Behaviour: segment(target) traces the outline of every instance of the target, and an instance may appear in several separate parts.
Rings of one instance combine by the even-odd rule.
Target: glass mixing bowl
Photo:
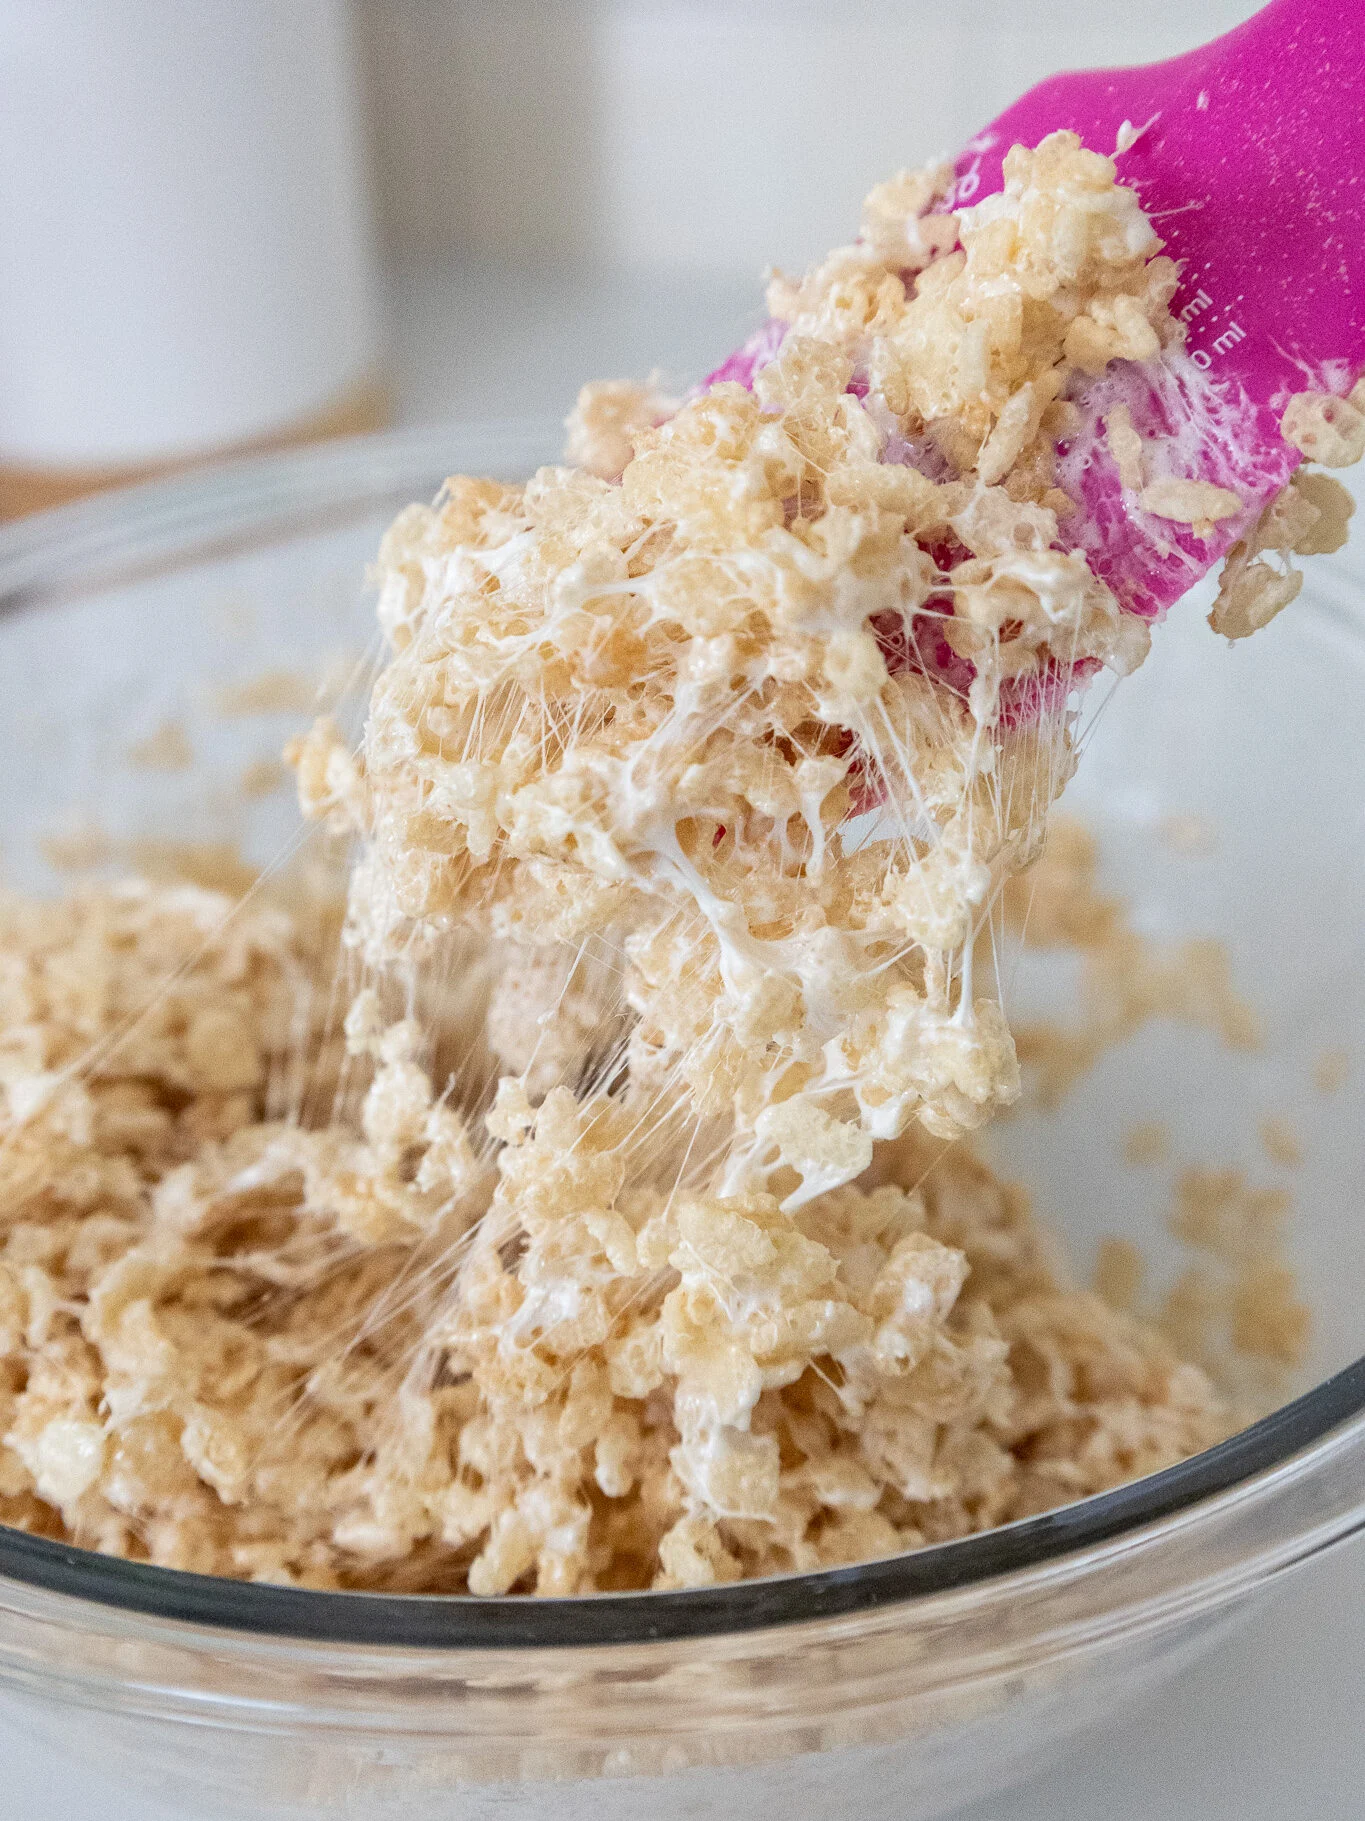
[[[1216,935],[1267,1027],[1262,1050],[1228,1056],[1208,1034],[1155,1023],[1105,1058],[1052,1119],[1016,1119],[994,1139],[1007,1167],[1029,1180],[1082,1266],[1101,1232],[1124,1232],[1162,1261],[1161,1181],[1117,1166],[1121,1132],[1137,1119],[1163,1119],[1180,1158],[1257,1167],[1257,1125],[1272,1112],[1303,1138],[1295,1259],[1316,1318],[1308,1391],[1218,1448],[1137,1484],[989,1534],[843,1570],[709,1590],[545,1601],[328,1594],[218,1581],[116,1560],[0,1529],[0,1671],[9,1708],[55,1746],[201,1814],[380,1817],[788,1817],[928,1817],[1008,1780],[1211,1644],[1283,1572],[1365,1524],[1365,1339],[1361,1068],[1330,1098],[1313,1088],[1314,1058],[1365,1037],[1365,844],[1360,841],[1359,727],[1365,724],[1365,629],[1342,558],[1268,631],[1229,653],[1186,603],[1157,637],[1152,662],[1094,718],[1072,799],[1100,834],[1106,877],[1147,933]],[[390,513],[459,468],[516,478],[556,449],[554,427],[508,425],[413,433],[232,467],[46,514],[0,534],[0,722],[6,731],[0,834],[8,882],[51,890],[45,855],[104,838],[227,840],[264,862],[298,836],[290,794],[243,796],[243,770],[269,762],[308,713],[297,676],[340,675],[376,650],[363,568]],[[173,718],[196,750],[190,771],[130,766],[128,750]],[[1173,827],[1216,831],[1216,842],[1170,839]]]

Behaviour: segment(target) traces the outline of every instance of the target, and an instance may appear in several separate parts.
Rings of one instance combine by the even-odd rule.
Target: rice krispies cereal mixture
[[[0,1520],[166,1566],[317,1586],[558,1593],[698,1583],[847,1562],[969,1532],[1110,1486],[1207,1445],[1227,1422],[1210,1382],[1148,1328],[1067,1283],[1025,1201],[968,1156],[917,1131],[886,1147],[859,1183],[824,1192],[787,1216],[771,1194],[681,1195],[629,1181],[630,1114],[609,1100],[584,1104],[556,1086],[537,1109],[505,1082],[482,1131],[445,1102],[414,1057],[416,1029],[352,1016],[342,1043],[325,1037],[334,931],[187,886],[127,887],[80,893],[59,906],[3,905],[3,1072],[12,1126],[2,1157],[4,1237],[0,1266]],[[308,1101],[359,1102],[354,1119],[308,1122]]]
[[[1018,1191],[999,1183],[958,1141],[1018,1095],[1016,1050],[994,997],[973,988],[976,950],[1002,917],[1001,890],[1039,854],[1048,806],[1071,771],[1071,684],[1141,662],[1148,631],[1056,536],[1073,505],[1054,474],[1075,379],[1178,348],[1173,265],[1111,163],[1064,134],[1010,156],[1003,196],[950,216],[944,172],[900,176],[868,198],[860,241],[768,299],[782,339],[748,385],[719,380],[680,404],[651,387],[588,387],[570,424],[570,466],[541,470],[524,488],[460,477],[399,517],[380,551],[380,618],[391,648],[358,753],[325,721],[292,749],[305,808],[353,846],[344,928],[323,907],[218,897],[203,887],[130,885],[1,910],[0,1519],[166,1565],[315,1586],[556,1593],[693,1585],[847,1562],[964,1534],[1114,1485],[1207,1446],[1232,1420],[1209,1378],[1144,1323],[1069,1282]],[[1342,513],[1321,484],[1247,538],[1221,628],[1236,637],[1283,605],[1286,549],[1327,546]],[[1242,509],[1218,488],[1150,484],[1143,508],[1198,527]],[[1347,399],[1296,427],[1325,446],[1351,430]],[[1143,439],[1116,420],[1115,457],[1140,476]]]

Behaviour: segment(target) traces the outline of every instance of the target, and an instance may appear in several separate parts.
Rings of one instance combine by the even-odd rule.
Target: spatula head
[[[1032,89],[971,142],[957,162],[952,206],[972,206],[1001,189],[1003,159],[1013,144],[1033,145],[1058,128],[1072,129],[1092,149],[1117,152],[1120,178],[1133,188],[1182,274],[1172,310],[1187,325],[1186,358],[1150,366],[1116,363],[1080,396],[1084,426],[1060,452],[1059,481],[1082,507],[1062,528],[1125,605],[1149,618],[1162,612],[1224,555],[1288,478],[1300,457],[1280,435],[1279,420],[1291,395],[1309,390],[1345,393],[1365,364],[1365,4],[1350,0],[1275,0],[1242,27],[1180,58],[1137,68],[1062,74]],[[1157,441],[1173,473],[1229,488],[1247,507],[1202,538],[1144,512],[1120,482],[1103,426],[1117,405],[1127,405],[1138,432]]]
[[[1074,393],[1081,425],[1058,449],[1058,481],[1080,508],[1062,522],[1058,543],[1081,551],[1126,609],[1156,619],[1225,556],[1287,482],[1301,458],[1281,435],[1280,420],[1290,396],[1308,391],[1345,394],[1365,367],[1365,0],[1275,0],[1243,26],[1183,57],[1137,68],[1060,74],[1030,91],[971,141],[958,160],[948,207],[972,209],[1002,189],[1007,151],[1069,128],[1092,150],[1115,153],[1121,181],[1134,189],[1181,275],[1172,310],[1186,325],[1186,349],[1141,364],[1119,361]],[[1228,490],[1244,503],[1242,511],[1196,530],[1143,509],[1137,488],[1124,485],[1106,430],[1118,407],[1125,407],[1149,454],[1147,480],[1190,479]],[[769,321],[707,379],[748,383],[781,347],[786,325]]]

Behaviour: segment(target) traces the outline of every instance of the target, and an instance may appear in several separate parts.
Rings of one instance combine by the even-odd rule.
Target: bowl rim
[[[841,1568],[751,1580],[718,1587],[554,1597],[397,1594],[307,1589],[214,1577],[110,1556],[0,1525],[0,1579],[157,1620],[272,1639],[391,1649],[514,1651],[667,1644],[845,1618],[1014,1579],[1204,1506],[1298,1459],[1305,1465],[1338,1433],[1365,1415],[1365,1362],[1363,1357],[1264,1418],[1195,1456],[1107,1492],[965,1538]]]
[[[1018,1577],[1195,1510],[1296,1460],[1307,1467],[1335,1433],[1365,1415],[1365,1355],[1280,1408],[1197,1455],[1110,1491],[968,1537],[841,1568],[677,1591],[592,1594],[562,1598],[336,1592],[239,1581],[130,1561],[0,1525],[0,1580],[157,1620],[271,1639],[372,1647],[494,1651],[658,1644],[763,1630],[872,1612]],[[0,615],[38,604],[34,597],[196,558],[245,536],[262,541],[340,514],[351,516],[435,486],[448,471],[506,461],[523,471],[554,445],[559,426],[541,418],[415,427],[281,454],[245,458],[111,492],[0,526]]]

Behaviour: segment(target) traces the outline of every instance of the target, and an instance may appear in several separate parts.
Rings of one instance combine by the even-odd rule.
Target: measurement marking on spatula
[[[1190,357],[1199,368],[1206,369],[1212,365],[1214,357],[1226,355],[1238,344],[1246,338],[1247,332],[1237,321],[1231,321],[1212,341],[1209,348],[1195,348],[1190,351]],[[1182,311],[1182,317],[1188,320],[1186,313]]]
[[[1179,313],[1180,320],[1187,324],[1212,306],[1212,300],[1207,293],[1201,288],[1196,294],[1194,298],[1181,309]]]

